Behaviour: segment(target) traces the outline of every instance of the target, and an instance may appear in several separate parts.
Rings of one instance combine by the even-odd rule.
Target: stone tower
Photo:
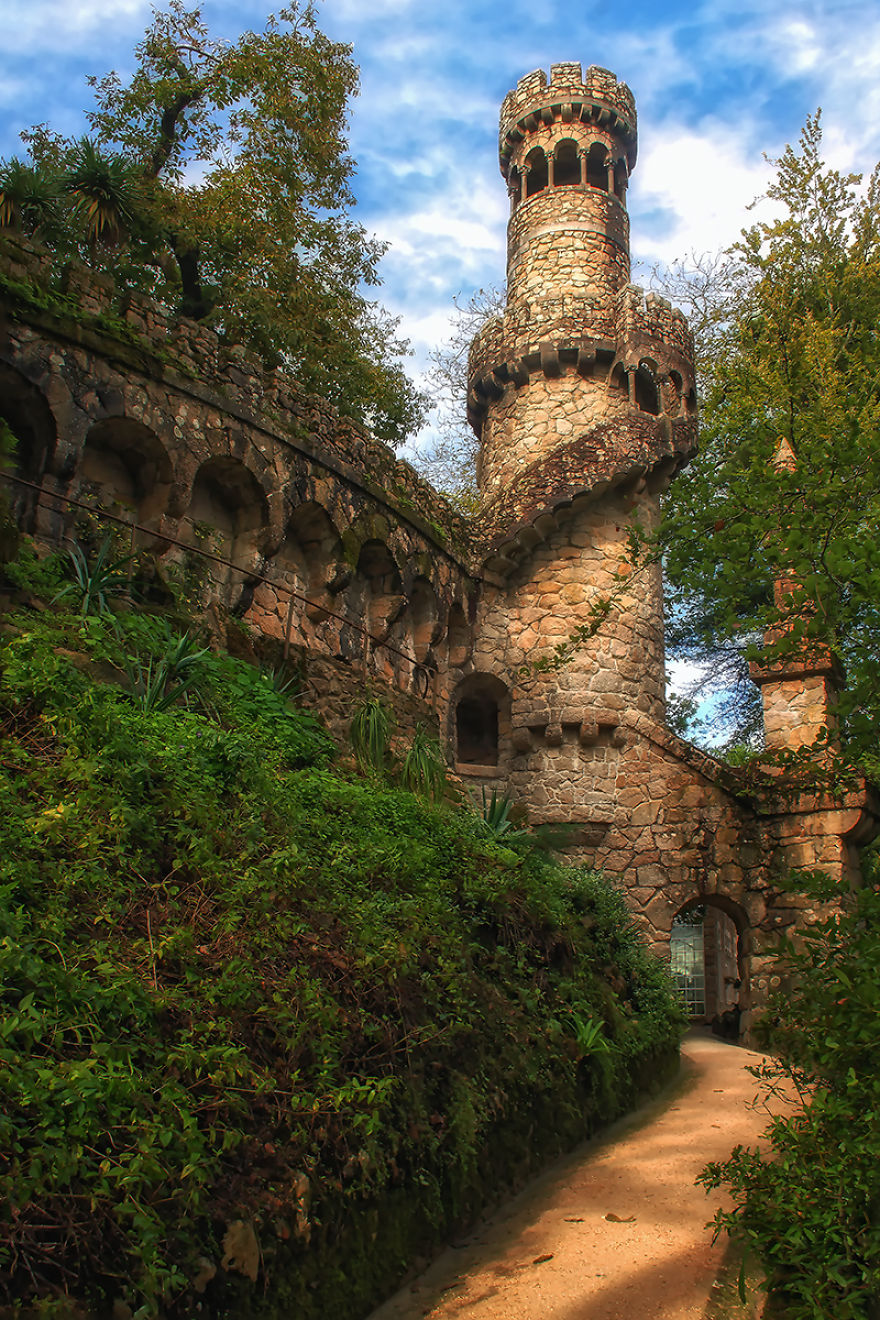
[[[682,315],[662,299],[631,286],[626,195],[637,147],[634,98],[607,70],[567,62],[527,75],[503,101],[500,129],[500,165],[510,196],[507,308],[482,327],[470,354],[468,416],[480,441],[481,569],[472,650],[451,657],[447,681],[448,727],[458,772],[476,784],[510,793],[532,822],[568,825],[568,852],[616,876],[640,925],[658,953],[683,948],[682,936],[701,924],[699,973],[689,979],[695,1017],[729,1013],[747,1031],[752,1010],[774,985],[766,956],[778,935],[814,917],[777,882],[791,866],[820,867],[839,877],[856,875],[855,849],[876,830],[874,810],[861,790],[840,798],[799,794],[770,774],[757,786],[671,734],[664,722],[664,655],[661,581],[657,565],[631,563],[630,535],[657,525],[661,492],[696,449],[697,432],[692,339]],[[808,668],[762,672],[769,741],[791,745],[822,716],[827,685],[820,657]],[[803,700],[792,703],[793,682]]]
[[[695,449],[696,427],[692,339],[683,317],[662,299],[631,286],[626,193],[637,150],[635,106],[629,88],[604,69],[566,62],[528,75],[504,98],[500,123],[499,163],[511,198],[507,259],[508,287],[505,313],[487,322],[471,347],[467,414],[480,440],[479,481],[491,549],[473,665],[501,676],[520,675],[510,692],[509,756],[499,741],[498,772],[529,797],[550,795],[529,808],[553,807],[563,817],[569,792],[589,795],[580,749],[610,736],[626,710],[662,719],[664,694],[661,591],[658,570],[642,569],[625,585],[627,539],[635,522],[649,530],[657,520],[660,490]],[[584,627],[608,598],[611,612],[594,637],[582,641],[566,665],[529,680],[523,669]]]

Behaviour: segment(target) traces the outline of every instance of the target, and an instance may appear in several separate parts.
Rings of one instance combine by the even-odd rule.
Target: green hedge
[[[80,618],[55,607],[14,617],[3,630],[0,658],[0,1300],[14,1309],[72,1295],[96,1310],[124,1300],[137,1315],[335,1316],[355,1320],[393,1286],[416,1254],[473,1217],[488,1196],[620,1112],[676,1057],[680,1022],[665,972],[635,938],[620,896],[589,870],[560,867],[526,843],[500,847],[470,809],[428,803],[340,764],[315,719],[292,708],[270,677],[225,655],[202,655],[177,706],[150,711],[132,678],[168,653],[167,624],[139,613]]]

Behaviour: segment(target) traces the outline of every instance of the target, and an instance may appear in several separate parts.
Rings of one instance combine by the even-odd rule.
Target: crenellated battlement
[[[502,470],[484,464],[483,473],[497,491],[531,471],[530,482],[533,486],[542,461],[557,447],[558,433],[544,426],[547,384],[554,390],[554,409],[571,411],[571,438],[617,418],[615,451],[627,467],[627,435],[632,433],[632,449],[649,455],[646,468],[653,466],[644,436],[655,430],[655,462],[669,472],[667,438],[663,423],[695,418],[696,404],[692,335],[683,314],[657,295],[629,284],[611,305],[594,294],[559,293],[516,304],[486,322],[473,341],[469,357],[468,419],[479,437],[496,414],[506,418],[513,408],[518,412],[517,430],[529,437],[518,463],[508,442],[499,453]],[[587,449],[578,460],[587,463],[580,476],[584,488],[607,480],[606,465],[597,448]],[[685,428],[675,450],[677,467],[695,451],[696,431],[693,423]],[[534,399],[535,417],[532,421],[529,391],[543,382]]]
[[[677,914],[706,906],[708,931],[725,929],[727,979],[706,994],[706,1013],[725,1006],[724,986],[737,984],[743,1025],[768,988],[764,943],[801,921],[775,877],[795,865],[854,879],[852,845],[877,828],[863,800],[793,803],[780,792],[756,800],[707,757],[698,757],[664,729],[663,603],[660,565],[649,557],[634,563],[632,545],[659,525],[662,491],[696,450],[697,424],[692,335],[680,310],[630,283],[627,187],[637,148],[633,94],[606,69],[569,62],[529,74],[506,96],[501,115],[501,165],[510,198],[507,305],[474,338],[469,360],[468,416],[479,438],[480,515],[465,520],[384,443],[242,348],[77,264],[59,268],[46,250],[16,237],[0,238],[0,418],[16,440],[6,499],[22,526],[47,548],[110,525],[144,557],[143,588],[153,602],[185,597],[216,636],[261,658],[297,658],[304,671],[303,697],[343,736],[365,688],[394,705],[400,728],[437,728],[463,781],[512,795],[532,820],[565,824],[572,856],[616,875],[657,951],[668,950]],[[830,674],[800,663],[762,672],[768,737],[792,746],[827,717]]]
[[[694,352],[693,336],[684,314],[667,300],[653,291],[646,292],[638,286],[630,284],[620,294],[618,309],[618,332],[621,339],[627,341],[651,339],[680,354],[687,362],[691,377]]]
[[[592,65],[583,74],[580,62],[565,62],[551,65],[549,82],[544,70],[536,70],[522,78],[503,100],[500,117],[499,154],[502,173],[507,177],[507,164],[518,143],[541,128],[560,121],[567,124],[577,121],[610,130],[626,144],[630,170],[635,164],[637,144],[637,121],[634,97],[629,87],[604,68]]]

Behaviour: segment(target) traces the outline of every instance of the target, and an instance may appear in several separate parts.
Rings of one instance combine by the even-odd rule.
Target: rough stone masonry
[[[631,90],[604,69],[565,62],[522,78],[502,105],[498,157],[510,200],[507,307],[475,337],[469,364],[468,417],[480,441],[480,516],[466,521],[386,447],[235,346],[80,267],[57,268],[50,253],[18,238],[0,244],[0,414],[19,440],[11,499],[22,525],[48,547],[99,516],[114,515],[155,558],[157,591],[187,581],[217,631],[291,650],[303,659],[307,698],[340,733],[366,683],[383,685],[404,729],[425,720],[440,732],[455,770],[469,786],[508,792],[536,823],[566,825],[571,857],[600,865],[619,882],[653,946],[664,953],[682,916],[704,916],[704,1015],[738,1003],[743,1031],[770,987],[766,953],[778,935],[817,915],[778,884],[791,866],[818,867],[857,881],[857,846],[875,834],[876,818],[864,790],[836,798],[804,793],[778,775],[745,777],[678,739],[665,726],[662,592],[658,568],[629,569],[626,544],[632,523],[654,527],[663,490],[697,447],[693,343],[682,313],[631,285],[627,188],[637,155],[636,112]],[[769,747],[811,743],[834,697],[827,661],[804,658],[760,674]],[[601,623],[558,668],[536,673],[533,663],[570,639],[604,600],[612,603]]]

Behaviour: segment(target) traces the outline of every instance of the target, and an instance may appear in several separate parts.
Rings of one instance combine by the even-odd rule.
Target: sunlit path
[[[616,1125],[604,1138],[587,1144],[528,1187],[459,1248],[448,1249],[425,1274],[376,1311],[371,1320],[451,1320],[460,1317],[464,1320],[701,1320],[714,1313],[713,1301],[725,1251],[724,1240],[713,1244],[705,1226],[722,1198],[693,1184],[705,1162],[725,1157],[736,1143],[754,1143],[769,1119],[765,1108],[750,1106],[758,1085],[746,1066],[760,1062],[760,1056],[695,1032],[683,1042],[681,1078],[664,1096]]]

